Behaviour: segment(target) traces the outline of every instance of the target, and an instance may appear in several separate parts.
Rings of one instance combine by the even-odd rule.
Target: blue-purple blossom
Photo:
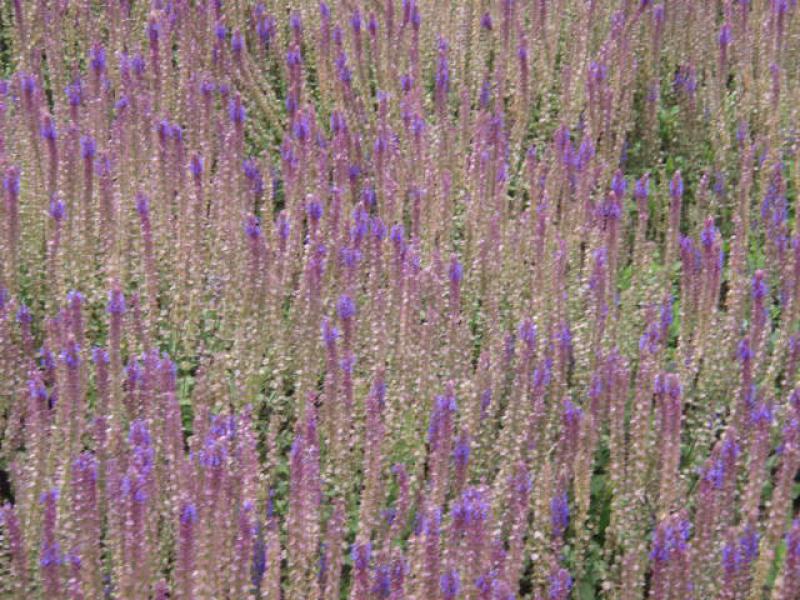
[[[441,575],[440,580],[440,587],[442,594],[443,600],[453,600],[457,597],[461,590],[461,581],[458,571],[454,569],[450,569]]]
[[[341,295],[337,303],[337,312],[340,319],[345,320],[351,319],[355,316],[356,310],[355,304],[349,295]]]

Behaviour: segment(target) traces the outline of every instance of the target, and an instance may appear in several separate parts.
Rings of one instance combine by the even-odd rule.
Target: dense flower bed
[[[419,599],[800,599],[800,387],[800,243],[798,131],[800,20],[796,1],[503,0],[165,1],[13,1],[0,6],[0,176],[0,577],[0,596],[14,598]]]

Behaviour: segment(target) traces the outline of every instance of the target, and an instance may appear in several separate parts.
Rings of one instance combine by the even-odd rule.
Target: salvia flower
[[[137,193],[135,199],[135,205],[137,213],[142,217],[146,217],[149,213],[150,208],[149,205],[149,200],[147,196],[142,193]]]
[[[108,297],[108,302],[106,308],[107,312],[112,315],[121,315],[125,313],[126,309],[125,297],[120,289],[115,288],[110,291]]]
[[[88,135],[86,135],[81,137],[80,141],[81,153],[81,158],[85,160],[91,160],[95,157],[96,153],[96,143],[93,137]]]
[[[106,54],[105,49],[99,42],[92,45],[89,54],[89,60],[92,71],[99,77],[106,69]]]
[[[691,529],[691,525],[688,520],[677,518],[668,518],[660,524],[653,536],[653,544],[650,556],[651,560],[658,562],[667,562],[674,559],[678,555],[686,552]]]
[[[365,571],[368,567],[371,559],[372,550],[372,546],[370,542],[360,543],[354,544],[351,550],[351,557],[355,570]]]
[[[342,295],[337,302],[337,314],[342,321],[347,321],[353,318],[356,313],[356,308],[354,303],[350,296],[346,295]]]
[[[40,133],[41,137],[47,141],[55,141],[58,136],[56,127],[54,121],[51,116],[47,115],[43,119],[42,124],[40,128]]]
[[[627,183],[621,170],[617,170],[614,175],[612,179],[611,188],[617,199],[622,199],[627,189]]]
[[[249,215],[245,220],[244,226],[243,226],[245,234],[250,240],[257,240],[261,235],[261,230],[259,218],[254,215]]]
[[[240,30],[236,29],[233,33],[231,39],[231,50],[234,55],[240,55],[244,48],[244,38]]]
[[[718,38],[718,42],[721,48],[727,48],[731,43],[733,38],[731,25],[728,23],[726,23],[721,27]]]
[[[457,441],[453,453],[453,460],[457,470],[464,470],[469,460],[470,452],[470,444],[469,437],[463,433]]]
[[[76,107],[80,105],[82,101],[82,84],[79,78],[66,85],[65,92],[67,96],[70,107]]]
[[[569,523],[569,509],[568,500],[566,492],[562,492],[555,495],[551,501],[550,505],[551,515],[551,527],[553,538],[560,538],[564,535]]]
[[[247,115],[246,109],[242,102],[241,96],[237,95],[229,100],[228,109],[229,120],[237,127],[241,127],[246,119]]]
[[[459,574],[456,569],[449,569],[440,576],[440,589],[444,600],[455,600],[461,589],[461,583]]]
[[[680,171],[676,171],[670,181],[669,186],[670,195],[675,199],[679,199],[683,196],[684,192],[684,185],[682,177]]]
[[[64,203],[61,199],[57,197],[53,197],[50,201],[49,214],[52,219],[58,223],[60,223],[64,218],[66,214],[66,208]]]
[[[550,574],[549,579],[548,596],[549,600],[566,600],[569,596],[571,589],[572,591],[573,582],[572,578],[567,570],[563,568],[557,567]]]
[[[3,180],[3,186],[6,191],[13,196],[18,196],[20,192],[20,175],[18,169],[12,166],[6,170],[6,174]]]
[[[21,303],[18,308],[16,315],[16,321],[20,324],[25,325],[29,325],[33,322],[33,317],[29,308],[25,303]]]
[[[201,177],[204,169],[204,162],[203,157],[198,154],[193,154],[190,160],[189,168],[192,175],[196,180]]]
[[[451,298],[454,303],[457,303],[460,293],[461,284],[463,280],[464,274],[463,266],[456,255],[452,255],[448,271],[448,277],[450,282]]]

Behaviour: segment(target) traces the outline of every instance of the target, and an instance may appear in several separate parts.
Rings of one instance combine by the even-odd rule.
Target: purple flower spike
[[[91,68],[98,77],[106,70],[106,53],[104,47],[98,43],[94,43],[90,50],[89,59]]]
[[[351,551],[351,556],[355,569],[359,571],[364,571],[368,568],[371,557],[372,547],[370,542],[355,543]]]
[[[241,96],[237,94],[236,96],[229,101],[228,110],[229,117],[231,121],[235,126],[240,127],[244,124],[247,116],[246,110],[242,102]]]
[[[341,295],[337,303],[337,312],[339,317],[343,322],[351,319],[356,315],[356,308],[352,299],[347,295]]]
[[[676,171],[673,176],[670,182],[669,187],[670,194],[673,199],[679,199],[683,197],[684,191],[684,185],[682,177],[680,171]]]
[[[106,309],[109,314],[114,315],[121,315],[125,313],[126,307],[125,297],[123,293],[120,289],[116,288],[109,292],[109,298]]]
[[[60,199],[55,197],[50,199],[49,213],[50,217],[59,224],[64,218],[66,213],[65,203]]]
[[[455,600],[461,589],[461,583],[459,574],[456,569],[450,569],[440,576],[440,587],[442,594],[443,600]]]

